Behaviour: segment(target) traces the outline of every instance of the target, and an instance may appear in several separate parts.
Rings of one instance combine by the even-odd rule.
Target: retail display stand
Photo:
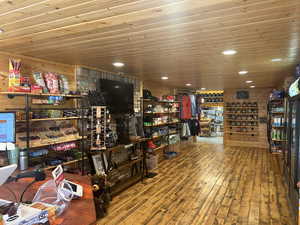
[[[257,138],[259,133],[258,128],[258,102],[228,102],[226,104],[224,116],[225,115],[225,119],[226,123],[225,124],[225,133],[229,139],[238,140],[242,140],[246,138],[249,140],[249,138]]]
[[[198,91],[197,94],[201,99],[201,107],[222,107],[224,104],[224,91],[220,90],[221,91],[213,90],[211,91]]]
[[[92,106],[91,109],[91,150],[102,150],[106,149],[106,107],[104,106]]]
[[[281,99],[275,99],[269,100],[268,105],[268,130],[269,144],[270,144],[269,148],[271,153],[276,154],[282,154],[286,145],[286,132],[285,113],[284,100],[283,98]]]
[[[24,98],[24,108],[7,108],[6,111],[15,111],[17,116],[16,124],[16,145],[22,150],[27,152],[29,167],[36,165],[42,166],[44,170],[49,170],[54,168],[60,164],[65,166],[75,164],[84,174],[84,162],[86,158],[84,151],[85,148],[84,143],[86,136],[83,129],[86,118],[84,112],[86,109],[82,108],[80,102],[83,96],[79,95],[53,94],[42,94],[10,92],[1,92],[0,95],[7,95],[9,101],[14,101],[14,97]],[[63,103],[60,105],[54,103],[58,98]],[[51,98],[51,104],[44,103]],[[68,147],[67,152],[63,147]],[[81,128],[77,125],[81,122]],[[48,161],[51,155],[52,160]],[[68,146],[67,143],[73,143]],[[36,102],[42,102],[39,104]]]
[[[142,99],[142,106],[144,121],[144,128],[146,136],[150,142],[154,146],[149,146],[148,142],[148,149],[151,148],[151,153],[156,154],[160,151],[164,154],[160,154],[160,162],[163,158],[165,153],[172,151],[170,148],[170,136],[176,134],[180,135],[180,109],[181,105],[180,101],[157,101],[150,99]]]

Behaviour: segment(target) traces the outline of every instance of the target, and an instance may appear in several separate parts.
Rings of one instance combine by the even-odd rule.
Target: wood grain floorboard
[[[110,205],[108,215],[97,222],[97,225],[295,225],[288,204],[285,186],[282,182],[282,178],[277,159],[266,150],[248,147],[226,147],[216,144],[199,143],[189,146],[182,146],[182,151],[179,156],[173,159],[163,161],[157,170],[158,175],[152,179],[148,179],[129,188],[114,198]]]

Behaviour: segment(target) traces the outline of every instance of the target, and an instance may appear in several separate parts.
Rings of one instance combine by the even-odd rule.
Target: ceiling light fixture
[[[186,86],[191,86],[191,84],[189,83],[187,83]]]
[[[118,67],[123,67],[124,65],[124,63],[120,62],[115,62],[114,61],[113,66]]]
[[[233,55],[237,53],[237,51],[235,50],[227,50],[223,51],[223,54],[226,55]]]
[[[163,80],[167,80],[170,79],[166,76],[162,76],[161,79]]]
[[[201,88],[201,90],[206,90],[206,88]]]
[[[239,71],[239,74],[241,75],[245,75],[249,72],[247,71]]]
[[[253,85],[251,86],[249,87],[251,88],[255,88],[255,86]]]
[[[275,62],[279,62],[283,60],[280,58],[275,58],[270,61]]]
[[[248,84],[253,82],[254,81],[247,80],[246,83],[248,83]]]

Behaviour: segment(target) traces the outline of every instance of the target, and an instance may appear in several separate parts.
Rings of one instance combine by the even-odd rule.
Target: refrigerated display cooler
[[[290,86],[289,91],[289,95],[288,102],[286,107],[288,116],[287,125],[287,155],[285,156],[286,160],[286,168],[285,173],[286,179],[288,186],[288,191],[293,210],[295,211],[295,215],[298,215],[299,207],[299,190],[297,184],[300,180],[300,148],[299,144],[300,130],[300,99],[299,82],[299,78]]]

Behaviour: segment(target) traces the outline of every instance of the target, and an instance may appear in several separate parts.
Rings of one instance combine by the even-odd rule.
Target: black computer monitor
[[[15,130],[16,124],[16,114],[13,112],[0,112],[0,143],[15,143],[16,141],[16,128]]]

